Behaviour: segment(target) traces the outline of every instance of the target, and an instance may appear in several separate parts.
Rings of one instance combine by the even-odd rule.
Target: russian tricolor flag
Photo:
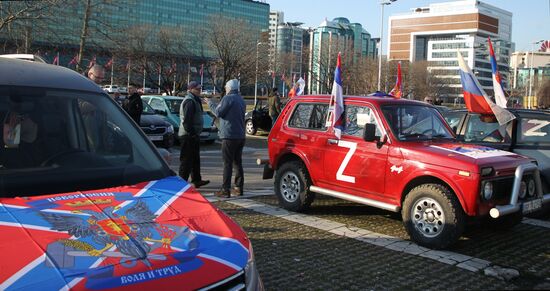
[[[497,64],[491,40],[488,37],[488,42],[490,53],[490,59],[492,70],[493,87],[495,100],[497,105],[503,108],[506,108],[507,101],[503,90],[501,77],[499,73],[498,74]]]
[[[331,99],[332,115],[332,125],[334,129],[335,135],[339,140],[341,137],[341,133],[344,127],[343,119],[344,117],[344,112],[343,91],[341,73],[341,53],[339,53],[337,59],[337,64],[335,70],[334,81],[332,89]]]
[[[401,66],[401,62],[398,62],[397,73],[397,77],[395,86],[391,91],[389,94],[393,96],[398,99],[402,97],[403,93],[402,86],[402,79]]]
[[[495,115],[500,125],[506,124],[507,123],[515,118],[515,116],[503,108],[493,103],[481,86],[468,66],[465,62],[460,52],[457,50],[457,55],[460,69],[459,71],[461,78],[465,103],[468,111],[482,114]]]

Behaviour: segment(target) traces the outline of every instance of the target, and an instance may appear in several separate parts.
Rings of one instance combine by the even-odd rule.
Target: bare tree
[[[550,78],[546,78],[546,79],[542,84],[540,88],[537,92],[538,102],[538,107],[543,109],[547,109],[550,108]]]
[[[208,49],[212,50],[215,56],[219,59],[220,65],[219,69],[221,74],[222,84],[225,84],[229,79],[236,78],[240,79],[242,86],[252,84],[255,76],[256,52],[257,44],[260,36],[249,24],[241,20],[237,20],[218,15],[210,17],[208,25],[204,29],[204,34],[209,44]]]

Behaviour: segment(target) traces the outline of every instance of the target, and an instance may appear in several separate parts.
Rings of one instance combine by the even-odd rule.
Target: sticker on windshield
[[[471,158],[478,159],[494,157],[512,155],[516,155],[513,153],[496,149],[489,147],[470,145],[460,145],[462,146],[454,145],[440,145],[438,146],[431,146],[431,147],[440,149],[452,152],[452,153],[459,154],[471,157]],[[450,157],[453,154],[449,154]]]
[[[550,121],[533,119],[527,121],[527,125],[522,124],[522,126],[526,129],[523,135],[531,137],[532,136],[546,136],[547,132],[540,131],[549,124],[550,124]]]

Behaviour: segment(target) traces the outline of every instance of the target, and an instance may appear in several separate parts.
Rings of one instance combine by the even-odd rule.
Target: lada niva
[[[291,100],[280,115],[268,137],[269,162],[264,170],[264,179],[275,175],[274,184],[275,192],[282,207],[294,211],[302,211],[308,208],[313,201],[316,193],[332,196],[395,212],[400,212],[406,229],[412,240],[423,246],[434,248],[446,248],[460,238],[468,218],[493,217],[499,226],[516,224],[523,214],[539,209],[543,203],[550,201],[550,194],[543,195],[538,169],[535,160],[517,154],[482,146],[457,143],[454,134],[435,107],[422,102],[384,97],[345,97],[344,128],[340,139],[336,138],[328,117],[330,96],[301,96]],[[530,195],[521,195],[522,191],[527,191]]]
[[[0,163],[0,290],[211,290],[262,290],[262,285],[254,260],[251,242],[241,228],[225,214],[211,204],[189,184],[172,171],[146,136],[121,108],[100,87],[76,72],[59,66],[0,58]]]

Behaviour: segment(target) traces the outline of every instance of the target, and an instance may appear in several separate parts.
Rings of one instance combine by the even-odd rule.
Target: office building
[[[328,86],[329,74],[333,74],[331,71],[336,61],[336,57],[338,52],[348,55],[354,61],[361,57],[376,57],[376,41],[372,39],[370,34],[358,23],[351,23],[347,18],[339,17],[331,21],[327,20],[323,21],[319,26],[311,31],[310,36],[310,55],[308,85],[311,94],[323,94],[328,93]]]
[[[502,77],[505,89],[508,89],[510,55],[513,47],[511,40],[512,22],[512,13],[481,1],[475,0],[460,1],[431,4],[427,7],[412,8],[410,13],[389,16],[389,43],[387,52],[390,60],[419,61],[429,61],[429,71],[447,88],[441,97],[444,102],[454,102],[458,98],[462,98],[462,90],[458,71],[457,50],[460,51],[467,63],[476,75],[480,83],[488,93],[492,95],[492,76],[488,50],[487,37],[492,38],[498,65],[498,69]]]

